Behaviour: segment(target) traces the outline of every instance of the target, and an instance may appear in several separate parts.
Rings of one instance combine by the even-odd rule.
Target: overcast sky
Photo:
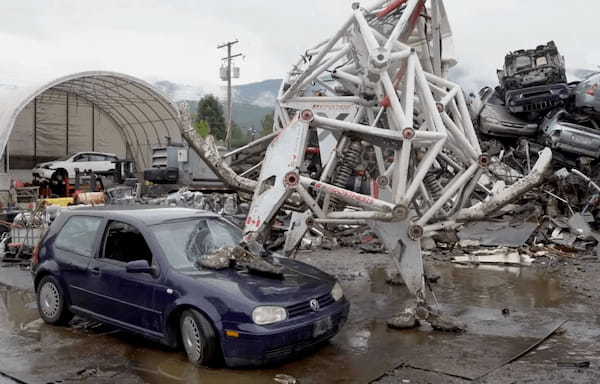
[[[240,41],[235,50],[247,56],[238,62],[242,69],[241,83],[282,77],[303,50],[333,33],[349,15],[352,0],[56,0],[0,0],[0,83],[20,84],[79,71],[98,69],[119,71],[152,80],[163,79],[210,88],[219,86],[218,71],[223,53],[216,50],[218,44],[237,37]],[[454,32],[461,73],[466,83],[494,82],[496,70],[508,50],[531,47],[555,39],[571,68],[596,68],[600,63],[600,45],[598,41],[598,16],[600,12],[600,2],[593,0],[447,0],[446,5]]]

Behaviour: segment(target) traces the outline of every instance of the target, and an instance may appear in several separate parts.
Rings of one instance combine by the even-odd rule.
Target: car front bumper
[[[51,179],[52,175],[55,171],[51,169],[41,168],[36,168],[32,170],[32,175],[37,178],[44,179]]]
[[[289,320],[270,326],[249,326],[248,328],[255,328],[251,332],[239,330],[239,337],[235,338],[224,335],[222,344],[225,363],[230,367],[249,367],[275,363],[291,359],[317,347],[337,334],[347,320],[350,306],[348,301],[344,298],[316,313]],[[315,335],[315,328],[317,323],[321,323],[329,318],[331,319],[331,327],[321,334]],[[224,329],[235,329],[229,327],[224,323]]]
[[[567,84],[558,83],[550,85],[538,86],[516,90],[506,91],[506,103],[511,113],[539,112],[551,109],[559,105],[569,97],[569,89]]]

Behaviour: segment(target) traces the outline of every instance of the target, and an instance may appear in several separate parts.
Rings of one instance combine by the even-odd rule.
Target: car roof
[[[73,154],[72,156],[84,154],[89,154],[102,155],[118,157],[113,153],[99,152],[89,151],[84,151],[82,152],[78,152]]]
[[[78,215],[95,216],[119,220],[134,219],[142,222],[147,225],[159,224],[168,221],[181,219],[196,218],[217,217],[219,216],[211,212],[196,209],[172,207],[148,206],[102,206],[100,207],[86,207],[70,209],[66,212],[69,216]]]

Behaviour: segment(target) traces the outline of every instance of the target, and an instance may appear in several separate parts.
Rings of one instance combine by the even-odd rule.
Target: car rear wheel
[[[217,362],[219,357],[218,338],[210,322],[201,314],[197,310],[190,309],[183,312],[180,318],[180,332],[183,345],[189,360],[194,364],[198,366],[214,366]]]
[[[59,283],[53,276],[46,276],[40,281],[37,292],[37,302],[39,314],[46,323],[56,325],[65,325],[71,320],[73,316],[66,307],[65,296]]]

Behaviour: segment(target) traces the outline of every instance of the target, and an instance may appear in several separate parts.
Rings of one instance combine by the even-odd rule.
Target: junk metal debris
[[[464,94],[458,85],[447,80],[448,69],[454,65],[452,35],[443,1],[408,0],[395,2],[378,1],[366,8],[355,2],[352,15],[332,37],[306,51],[282,85],[275,110],[274,135],[263,157],[257,165],[261,173],[255,181],[234,171],[219,154],[213,141],[200,138],[192,127],[183,129],[183,135],[231,187],[254,194],[244,229],[244,242],[253,249],[259,249],[258,244],[265,241],[281,209],[303,213],[292,218],[285,246],[286,253],[293,254],[311,228],[323,233],[333,233],[348,226],[367,226],[386,248],[409,290],[417,299],[417,316],[426,322],[429,311],[421,251],[421,241],[425,235],[447,228],[457,228],[461,222],[484,217],[516,199],[542,182],[552,157],[550,150],[541,150],[537,163],[531,162],[531,172],[519,172],[519,181],[499,185],[489,167],[498,161],[483,152],[473,126]],[[248,144],[247,150],[260,143]]]
[[[484,221],[480,222],[473,222],[466,224],[458,233],[459,240],[468,240],[475,241],[477,245],[486,246],[499,246],[518,247],[523,246],[536,230],[538,226],[537,222],[519,222],[513,223],[502,220],[497,222]]]
[[[274,381],[280,384],[297,384],[298,380],[294,377],[289,375],[283,374],[278,374],[276,375],[275,376]]]
[[[186,187],[169,194],[144,193],[141,183],[114,186],[106,191],[75,195],[74,204],[146,204],[203,209],[227,216],[244,228],[244,240],[240,247],[222,249],[199,262],[210,269],[239,268],[280,278],[282,269],[267,257],[269,251],[282,248],[289,255],[314,248],[359,247],[364,253],[387,252],[407,288],[416,297],[416,306],[402,310],[388,324],[399,329],[426,321],[437,329],[455,331],[465,328],[431,307],[432,293],[423,269],[422,249],[446,250],[457,263],[528,265],[540,259],[599,252],[600,173],[595,166],[600,155],[599,100],[600,75],[590,77],[579,84],[568,84],[563,59],[554,43],[509,53],[499,74],[500,86],[483,88],[477,97],[466,99],[460,86],[447,80],[447,72],[455,63],[451,30],[443,1],[408,0],[392,2],[380,0],[367,7],[354,3],[351,16],[333,36],[305,52],[283,82],[276,107],[273,133],[224,155],[212,137],[201,138],[192,126],[188,107],[181,104],[182,133],[187,145],[172,145],[155,151],[174,166],[163,169],[158,164],[147,172],[158,182],[179,188],[186,170],[178,169],[175,183],[175,160],[186,155],[188,146],[233,193],[210,193]],[[65,208],[54,207],[46,209],[45,226]],[[0,239],[0,248],[8,253],[12,242],[7,235]]]
[[[504,264],[527,265],[531,265],[534,259],[526,254],[522,254],[517,251],[512,251],[506,248],[498,248],[491,250],[481,250],[475,251],[468,255],[464,256],[457,256],[453,258],[453,263],[468,264]]]
[[[557,366],[561,368],[575,368],[577,369],[590,368],[591,364],[590,361],[578,361],[576,362],[557,362]]]

